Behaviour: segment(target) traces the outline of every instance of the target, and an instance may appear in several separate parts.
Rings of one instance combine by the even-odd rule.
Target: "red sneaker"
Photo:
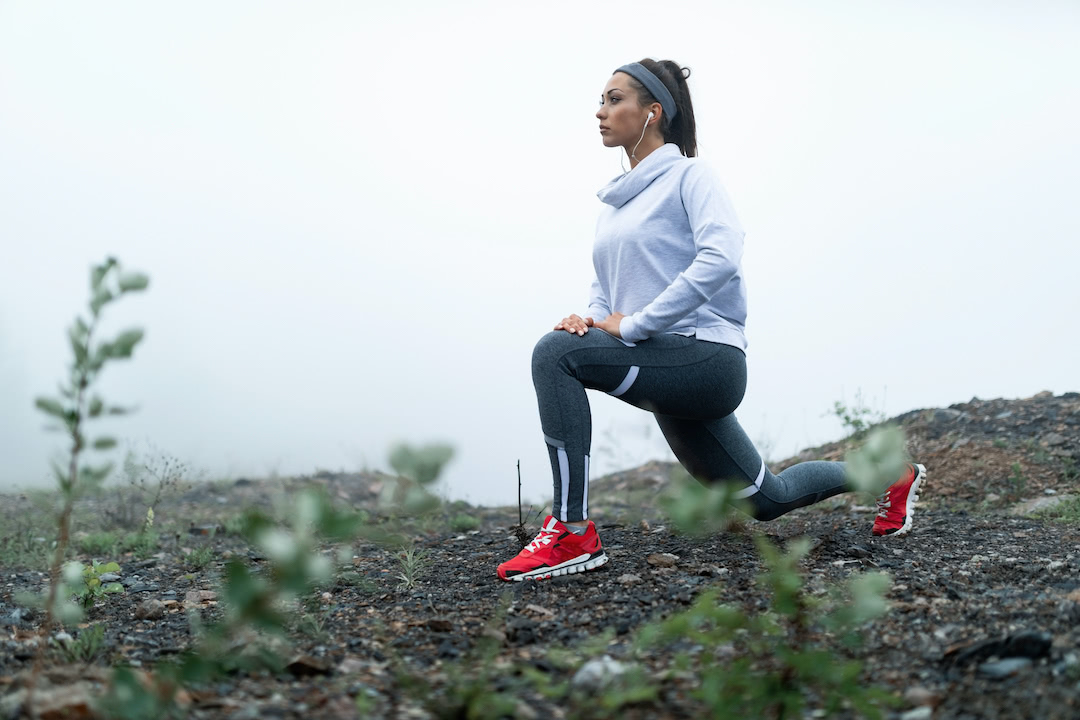
[[[609,560],[602,547],[593,522],[589,521],[586,532],[579,537],[553,516],[549,515],[535,538],[513,559],[499,565],[497,569],[498,576],[504,580],[522,581],[528,579],[541,579],[587,571],[601,566]]]
[[[887,489],[879,498],[877,502],[879,510],[872,529],[873,536],[900,535],[908,532],[912,525],[913,508],[919,498],[917,494],[922,483],[926,477],[926,468],[920,464],[908,464],[908,470],[902,478]]]

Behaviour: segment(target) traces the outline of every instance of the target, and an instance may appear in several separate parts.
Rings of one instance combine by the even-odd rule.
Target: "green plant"
[[[996,448],[1003,448],[1007,447],[1007,443],[1004,439],[1000,438],[995,438],[992,443],[992,446]]]
[[[98,599],[102,599],[108,594],[123,593],[123,586],[119,583],[102,577],[120,572],[120,567],[116,562],[100,563],[93,559],[91,565],[69,564],[79,567],[82,580],[82,586],[76,588],[73,594],[84,608],[93,606]]]
[[[98,657],[105,646],[104,638],[105,632],[105,626],[101,623],[95,623],[79,632],[75,639],[68,636],[62,639],[50,638],[52,645],[59,650],[66,662],[73,663],[81,662],[88,664]]]
[[[1068,482],[1074,481],[1080,477],[1080,470],[1078,470],[1076,462],[1073,457],[1067,456],[1063,456],[1060,460],[1062,468],[1061,471],[1062,479]]]
[[[419,578],[428,567],[430,563],[427,550],[410,547],[399,552],[397,556],[400,571],[396,577],[399,579],[398,589],[407,590],[414,588],[417,584]]]
[[[199,547],[184,555],[183,560],[186,567],[192,570],[201,570],[211,563],[215,555],[212,547],[207,545]]]
[[[1080,525],[1080,497],[1075,497],[1063,501],[1052,507],[1037,511],[1035,514],[1050,520],[1057,522],[1074,525]]]
[[[466,532],[477,529],[481,522],[474,516],[463,513],[459,513],[452,518],[450,522],[451,529],[455,532]]]
[[[810,597],[803,589],[797,565],[809,552],[809,540],[792,541],[784,554],[759,535],[757,545],[767,569],[758,582],[773,595],[769,612],[752,615],[738,607],[718,603],[719,590],[710,590],[699,597],[690,610],[678,614],[657,625],[646,626],[636,639],[638,651],[645,654],[655,647],[690,637],[705,650],[695,655],[680,653],[668,678],[692,671],[695,679],[691,695],[704,703],[713,717],[750,717],[801,718],[811,697],[822,704],[827,717],[848,708],[870,718],[882,718],[880,706],[895,704],[896,699],[885,691],[863,685],[859,661],[839,659],[820,643],[819,627],[840,635],[848,646],[858,645],[860,626],[885,612],[888,576],[879,572],[855,577],[846,585],[843,601],[829,603]]]
[[[1009,501],[1015,501],[1021,499],[1027,487],[1027,481],[1023,473],[1022,468],[1019,462],[1014,462],[1011,467],[1011,474],[1007,477],[1008,489],[1006,496]]]
[[[861,389],[857,389],[853,403],[849,406],[842,401],[835,401],[832,410],[824,415],[833,415],[840,421],[843,428],[847,431],[848,435],[856,438],[860,437],[873,426],[885,420],[885,414],[881,411],[870,408],[863,399]]]
[[[115,533],[107,531],[90,533],[78,541],[79,547],[83,552],[93,556],[102,556],[115,554],[119,544],[119,539]]]
[[[61,570],[69,542],[72,511],[76,497],[86,490],[99,487],[112,470],[112,464],[107,462],[97,465],[79,464],[86,449],[107,450],[117,445],[114,438],[104,435],[91,440],[86,435],[87,423],[104,415],[122,415],[129,411],[121,406],[109,406],[94,390],[103,368],[112,361],[129,358],[144,335],[141,329],[129,329],[121,332],[111,340],[100,340],[96,337],[104,307],[128,293],[145,290],[149,282],[145,274],[123,273],[116,259],[108,258],[104,263],[91,269],[91,295],[88,320],[79,315],[67,334],[73,357],[66,381],[59,386],[59,397],[37,397],[35,406],[55,422],[49,429],[63,432],[71,443],[64,465],[53,461],[52,468],[64,501],[58,520],[58,538],[50,569],[47,595],[44,601],[46,616],[41,626],[41,642],[28,685],[28,704],[32,699],[54,621],[68,612],[59,606],[62,586]]]

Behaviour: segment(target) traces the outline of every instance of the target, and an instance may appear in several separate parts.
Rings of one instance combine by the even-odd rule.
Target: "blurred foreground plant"
[[[90,281],[91,293],[88,319],[78,315],[67,333],[73,357],[66,380],[59,387],[59,397],[38,397],[36,407],[55,421],[48,429],[64,433],[71,442],[65,464],[52,462],[53,473],[64,501],[58,520],[58,538],[49,573],[49,585],[45,602],[45,620],[42,625],[38,652],[28,686],[28,702],[32,700],[37,678],[40,673],[48,638],[57,619],[68,621],[74,616],[60,589],[64,587],[61,570],[69,541],[72,511],[75,499],[86,490],[99,487],[112,470],[112,463],[106,462],[97,465],[79,464],[85,450],[107,450],[116,446],[116,439],[102,435],[91,440],[86,435],[88,421],[106,415],[122,415],[129,411],[124,407],[108,405],[93,389],[105,366],[112,361],[129,358],[143,337],[142,329],[126,329],[110,340],[96,338],[104,308],[127,293],[145,290],[149,282],[146,275],[139,273],[124,273],[116,259],[108,258],[105,262],[92,268]]]

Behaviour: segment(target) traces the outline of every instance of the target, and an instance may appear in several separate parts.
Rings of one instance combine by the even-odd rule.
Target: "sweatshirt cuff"
[[[619,331],[622,339],[628,342],[637,342],[646,339],[647,336],[640,334],[636,322],[632,316],[625,316],[620,320]]]
[[[590,306],[588,309],[585,317],[589,317],[593,318],[594,322],[600,322],[607,318],[611,313],[605,308],[598,306]]]

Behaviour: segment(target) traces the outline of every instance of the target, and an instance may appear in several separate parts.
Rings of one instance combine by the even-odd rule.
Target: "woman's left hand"
[[[622,338],[619,329],[621,319],[626,316],[621,313],[614,312],[602,321],[595,321],[593,326],[602,330],[618,338]]]

